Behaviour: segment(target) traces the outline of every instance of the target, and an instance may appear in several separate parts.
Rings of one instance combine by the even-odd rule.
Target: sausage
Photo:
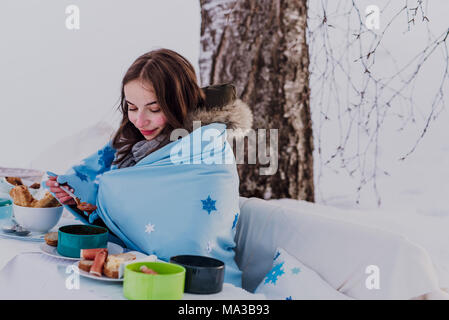
[[[89,273],[101,277],[102,275],[103,267],[105,263],[108,253],[106,249],[101,249],[96,255],[92,266]]]
[[[97,253],[102,250],[106,250],[107,252],[107,249],[103,248],[96,248],[92,249],[81,249],[80,256],[82,258],[88,260],[94,260]]]
[[[140,271],[147,274],[152,274],[157,275],[158,273],[152,269],[149,268],[144,265],[143,264],[140,268]]]

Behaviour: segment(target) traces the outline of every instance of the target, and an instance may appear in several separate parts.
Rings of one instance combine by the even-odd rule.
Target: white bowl
[[[13,204],[13,208],[14,216],[17,222],[23,227],[31,231],[40,232],[44,233],[48,231],[54,227],[58,222],[61,218],[64,207],[63,206],[46,208],[42,208],[24,207]]]

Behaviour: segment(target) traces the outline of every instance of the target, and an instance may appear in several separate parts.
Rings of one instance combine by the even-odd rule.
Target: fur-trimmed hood
[[[248,105],[241,100],[236,98],[236,94],[235,87],[231,84],[223,84],[219,85],[215,85],[202,88],[206,95],[206,100],[205,107],[196,109],[188,113],[184,124],[184,128],[191,133],[193,129],[193,121],[201,121],[201,126],[203,126],[216,122],[225,124],[227,129],[233,129],[233,134],[228,134],[228,139],[237,138],[244,135],[252,128],[253,120],[253,115],[251,110]]]

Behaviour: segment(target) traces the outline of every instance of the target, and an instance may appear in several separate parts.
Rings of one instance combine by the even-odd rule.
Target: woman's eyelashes
[[[150,112],[155,113],[157,113],[161,111],[162,110],[158,107],[155,108],[154,106],[148,106]],[[139,110],[133,106],[129,104],[128,105],[128,111],[131,112]]]

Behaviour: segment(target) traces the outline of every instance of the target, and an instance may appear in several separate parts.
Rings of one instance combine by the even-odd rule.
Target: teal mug
[[[102,227],[89,225],[81,225],[69,225],[63,226],[58,229],[58,237],[57,252],[63,256],[75,258],[80,258],[80,253],[81,249],[107,248],[108,236],[108,230]]]

